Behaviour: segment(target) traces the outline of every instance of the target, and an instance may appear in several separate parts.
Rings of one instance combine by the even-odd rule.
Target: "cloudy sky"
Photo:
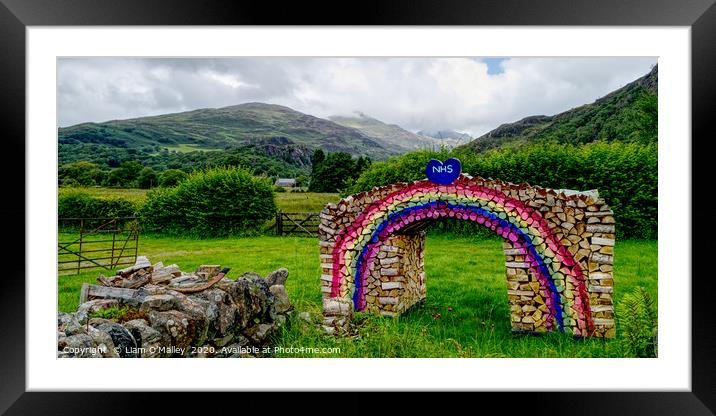
[[[262,102],[284,105],[315,116],[350,115],[359,111],[388,123],[395,123],[411,131],[449,129],[466,132],[476,137],[506,122],[511,122],[530,115],[550,115],[590,102],[647,73],[656,62],[656,58],[213,58],[62,58],[58,60],[58,123],[62,127],[89,121],[103,121],[169,113],[204,108],[215,108],[249,102]]]

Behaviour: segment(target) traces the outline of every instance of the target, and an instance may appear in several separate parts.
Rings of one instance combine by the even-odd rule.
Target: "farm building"
[[[274,185],[277,186],[288,188],[292,188],[296,187],[296,179],[290,178],[278,178],[275,183]]]

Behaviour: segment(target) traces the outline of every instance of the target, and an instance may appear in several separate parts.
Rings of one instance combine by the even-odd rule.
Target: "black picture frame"
[[[409,0],[364,2],[343,5],[319,1],[287,3],[279,6],[270,2],[199,2],[171,0],[72,0],[0,0],[0,87],[3,148],[7,156],[3,163],[5,181],[5,203],[0,204],[6,228],[11,226],[8,251],[16,260],[3,266],[5,271],[0,297],[0,363],[0,411],[9,414],[124,414],[136,412],[138,402],[158,400],[152,393],[38,393],[25,391],[25,280],[50,276],[27,276],[24,271],[25,245],[24,225],[18,218],[33,221],[26,214],[24,181],[17,180],[25,168],[25,43],[27,26],[146,25],[358,25],[493,25],[687,26],[691,28],[692,90],[692,139],[691,144],[693,167],[708,154],[694,149],[714,134],[710,127],[716,94],[716,8],[713,0],[600,0],[554,0],[547,2],[528,0],[507,0],[490,2]],[[531,413],[620,415],[649,414],[710,415],[716,411],[716,326],[710,318],[710,290],[695,290],[712,276],[700,264],[692,263],[692,294],[692,389],[685,392],[522,393]],[[232,400],[244,412],[262,411],[260,405],[270,399],[265,396],[251,398],[232,394]],[[320,413],[330,408],[325,397],[285,403],[294,406],[306,403]],[[181,411],[187,399],[182,400],[161,399],[164,413]],[[713,213],[707,204],[693,204],[692,217],[697,218]],[[484,399],[508,405],[511,399],[504,393],[485,394]],[[401,413],[421,409],[426,399],[401,404]],[[693,173],[692,191],[709,185],[698,182],[700,177]],[[354,398],[330,398],[343,403]],[[216,400],[202,399],[207,405]],[[218,403],[228,399],[224,394]]]

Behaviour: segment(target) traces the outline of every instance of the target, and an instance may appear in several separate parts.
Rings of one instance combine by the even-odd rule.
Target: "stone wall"
[[[263,347],[286,320],[292,309],[284,284],[288,276],[287,269],[279,269],[264,278],[255,273],[245,273],[234,280],[225,277],[208,289],[186,294],[166,285],[147,283],[137,289],[100,286],[84,286],[83,291],[84,301],[74,314],[58,313],[58,357],[121,357],[126,358],[183,357],[240,357],[261,356]],[[120,318],[106,319],[96,317],[110,308],[123,310]],[[151,278],[151,266],[148,272]]]
[[[514,184],[462,175],[453,184],[444,186],[425,181],[389,185],[347,197],[335,204],[329,204],[321,213],[319,230],[324,308],[336,308],[335,303],[350,304],[352,309],[392,316],[402,313],[426,297],[424,265],[424,227],[427,222],[440,218],[456,218],[480,223],[504,238],[505,264],[513,332],[565,331],[578,336],[615,337],[614,311],[611,296],[613,288],[612,269],[615,225],[612,212],[596,191],[581,192],[546,189],[525,184]],[[325,322],[328,327],[345,321],[332,316]]]

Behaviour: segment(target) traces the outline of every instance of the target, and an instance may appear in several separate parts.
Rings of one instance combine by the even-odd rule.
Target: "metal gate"
[[[102,268],[111,270],[121,266],[134,264],[138,253],[139,231],[139,222],[137,217],[118,217],[114,218],[58,218],[58,274],[80,273],[83,269]]]

